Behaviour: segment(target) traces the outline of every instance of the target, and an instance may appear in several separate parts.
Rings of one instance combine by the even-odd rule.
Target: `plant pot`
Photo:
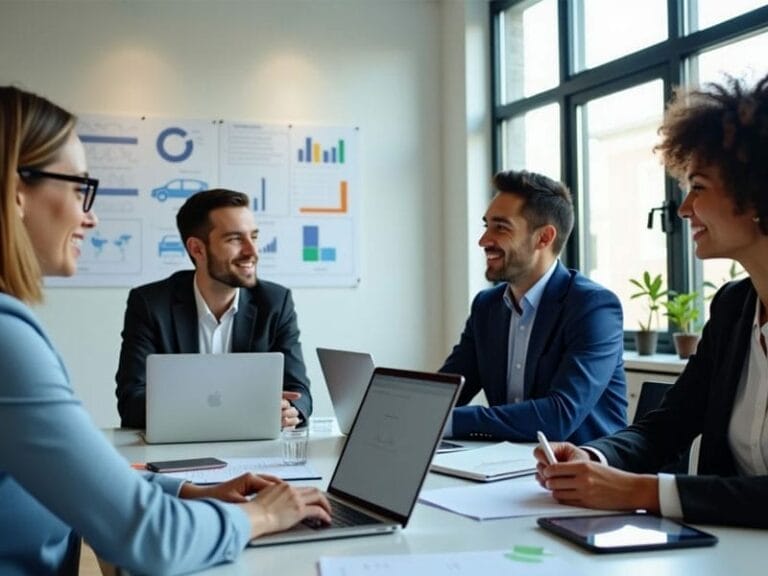
[[[700,337],[698,334],[692,333],[675,333],[673,335],[675,348],[680,359],[686,359],[695,354]]]
[[[651,355],[655,354],[657,346],[658,335],[657,331],[639,331],[635,332],[635,344],[638,355]]]

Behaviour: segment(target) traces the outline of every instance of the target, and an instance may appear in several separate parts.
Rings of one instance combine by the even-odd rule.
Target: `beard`
[[[487,280],[491,282],[507,282],[514,285],[521,279],[529,275],[533,264],[533,247],[526,244],[523,244],[508,252],[503,252],[503,266],[499,269],[487,266],[485,274]]]
[[[250,288],[256,285],[257,281],[257,276],[255,270],[255,266],[258,261],[258,257],[234,259],[228,262],[218,259],[208,252],[207,272],[209,276],[221,283],[234,288]],[[248,275],[240,271],[236,266],[242,262],[254,261],[254,274]]]

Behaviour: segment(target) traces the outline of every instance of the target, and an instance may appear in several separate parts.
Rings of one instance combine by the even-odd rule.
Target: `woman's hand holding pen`
[[[557,460],[555,464],[549,464],[546,455],[542,449],[538,447],[533,452],[538,462],[536,478],[541,485],[551,491],[554,498],[562,504],[591,508],[614,510],[629,510],[642,509],[657,513],[659,509],[658,488],[658,478],[654,475],[642,475],[625,472],[592,460],[590,453],[569,443],[561,443],[553,442],[551,446]]]

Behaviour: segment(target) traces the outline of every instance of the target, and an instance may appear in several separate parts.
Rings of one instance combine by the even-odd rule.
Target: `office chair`
[[[660,405],[664,395],[671,385],[669,382],[645,381],[642,384],[632,423],[635,423],[643,416]]]
[[[660,405],[666,392],[672,385],[671,383],[654,381],[643,381],[641,389],[632,423],[635,423],[647,413]],[[699,448],[701,439],[700,435],[693,440],[691,447],[681,453],[677,461],[667,465],[662,469],[663,472],[672,473],[686,473],[690,475],[696,475],[698,467]]]

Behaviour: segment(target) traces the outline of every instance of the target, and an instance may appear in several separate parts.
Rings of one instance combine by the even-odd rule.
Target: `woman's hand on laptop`
[[[211,485],[198,485],[190,483],[183,484],[179,493],[180,497],[186,499],[211,498],[232,503],[247,503],[252,495],[268,487],[283,482],[280,478],[269,475],[257,475],[250,473],[246,473],[222,483]]]
[[[297,400],[301,397],[301,393],[290,391],[283,391],[281,403],[281,428],[289,428],[297,426],[301,421],[301,417],[299,411],[290,402]]]
[[[314,518],[325,523],[331,523],[330,510],[330,505],[324,494],[318,488],[306,487],[294,487],[281,480],[261,490],[255,498],[246,504],[241,505],[251,521],[252,532],[250,537],[254,538],[266,534],[285,530],[308,518]]]

